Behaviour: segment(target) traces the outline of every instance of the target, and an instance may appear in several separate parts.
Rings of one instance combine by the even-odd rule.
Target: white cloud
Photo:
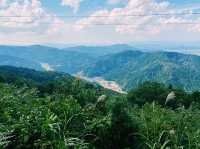
[[[189,30],[191,32],[200,32],[200,18],[199,18],[195,21],[196,23],[197,24],[193,24],[189,25],[188,31]]]
[[[9,0],[0,10],[0,16],[29,16],[27,17],[16,17],[0,18],[0,44],[19,43],[30,43],[34,44],[45,43],[56,43],[89,44],[105,44],[124,43],[136,41],[152,40],[180,40],[178,41],[196,40],[200,39],[200,19],[198,15],[194,16],[189,15],[185,16],[174,15],[170,16],[131,16],[129,15],[136,14],[167,13],[179,13],[187,10],[187,12],[193,12],[186,9],[188,8],[176,8],[167,1],[156,2],[155,0],[130,0],[127,4],[123,2],[125,7],[118,8],[114,8],[110,10],[105,9],[99,10],[91,14],[91,17],[88,17],[80,19],[62,19],[51,13],[46,11],[40,0]],[[178,23],[186,23],[189,22],[199,22],[199,24],[183,25],[178,25]],[[76,12],[79,7],[81,0],[79,0],[78,3],[74,3]],[[95,26],[94,24],[114,24],[112,25],[99,25]],[[193,8],[191,7],[187,9],[193,10]],[[106,16],[108,17],[101,17]]]
[[[133,33],[139,29],[141,29],[145,26],[148,26],[149,24],[157,21],[154,16],[129,16],[127,15],[138,14],[142,14],[156,12],[164,12],[168,10],[169,4],[168,2],[162,2],[158,3],[151,0],[130,0],[127,5],[123,8],[114,8],[113,10],[109,11],[106,10],[100,11],[95,12],[92,16],[109,16],[105,18],[101,17],[91,17],[80,20],[76,23],[81,24],[86,24],[88,25],[97,23],[108,24],[124,24],[122,25],[117,25],[115,28],[116,31],[122,33]],[[83,25],[82,28],[84,27]]]
[[[6,8],[0,9],[0,15],[5,17],[6,18],[1,18],[1,22],[0,26],[2,27],[11,28],[28,28],[32,27],[37,26],[41,23],[46,21],[50,21],[53,17],[45,11],[42,7],[40,0],[27,0],[19,1],[21,0],[17,0],[8,4]],[[7,16],[12,16],[10,17],[6,17]]]
[[[159,34],[164,28],[165,30],[170,29],[171,31],[172,27],[175,30],[181,26],[187,28],[185,29],[189,31],[188,27],[192,27],[188,25],[181,25],[181,23],[192,22],[194,22],[196,19],[190,16],[182,16],[172,15],[168,16],[148,15],[145,16],[145,14],[158,13],[172,13],[170,14],[183,12],[183,10],[181,9],[175,8],[167,1],[155,2],[157,1],[151,0],[129,0],[129,1],[125,7],[121,8],[115,8],[110,11],[106,10],[100,10],[92,14],[90,17],[82,19],[78,21],[77,20],[77,24],[81,24],[80,25],[79,29],[83,29],[92,25],[97,24],[113,24],[113,28],[114,28],[116,32],[123,34],[134,34],[139,31],[142,31],[146,33]],[[92,17],[94,16],[108,16],[106,17]],[[192,28],[198,30],[198,24],[197,26]],[[186,11],[189,12],[193,12],[191,11]],[[115,0],[112,2],[116,2]],[[185,9],[184,12],[186,12]],[[135,16],[133,15],[136,14]],[[144,16],[139,16],[142,15]]]
[[[5,7],[7,4],[7,0],[0,0],[0,8],[3,7]]]
[[[65,6],[65,5],[70,7],[74,9],[74,12],[77,12],[80,6],[80,3],[84,0],[62,0],[62,5]]]
[[[62,42],[63,43],[70,43],[83,42],[81,43],[88,42],[90,39],[85,38],[88,34],[91,35],[91,33],[88,33],[74,30],[74,26],[73,22],[69,21],[65,21],[59,18],[55,15],[51,13],[47,12],[45,8],[44,9],[40,0],[13,0],[8,3],[6,7],[0,9],[0,16],[6,16],[1,18],[0,19],[0,44],[35,44],[58,43]],[[7,16],[14,16],[12,17],[6,17]]]
[[[56,36],[61,36],[61,34],[63,38],[63,34],[65,36],[71,32],[74,32],[75,30],[73,26],[73,23],[67,23],[64,21],[57,18],[56,18],[52,21],[55,23],[50,24],[48,27],[48,28],[45,33],[48,37],[50,37],[54,38]]]
[[[54,41],[57,38],[58,34],[63,32],[63,30],[67,30],[66,23],[60,19],[58,18],[53,14],[47,12],[42,6],[42,4],[40,0],[14,0],[16,1],[9,2],[7,6],[1,9],[0,10],[0,16],[6,16],[0,19],[0,35],[1,33],[0,40],[4,43],[19,43],[31,43],[31,39],[33,43],[37,43],[41,42],[41,43],[49,40],[49,35],[52,39],[52,35],[54,37]]]

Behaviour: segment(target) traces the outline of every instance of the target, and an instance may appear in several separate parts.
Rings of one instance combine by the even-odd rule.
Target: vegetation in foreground
[[[119,149],[149,149],[200,149],[200,92],[187,93],[180,89],[176,89],[171,86],[167,86],[154,82],[146,82],[142,84],[136,89],[132,90],[126,95],[115,94],[100,87],[92,85],[80,80],[68,76],[56,77],[51,78],[48,73],[44,74],[40,72],[36,72],[27,74],[28,70],[19,73],[19,69],[12,69],[0,74],[0,144],[1,148],[29,149],[36,148],[50,149],[48,148],[57,149],[71,148],[78,149],[112,149],[110,148]],[[41,76],[46,76],[46,81],[40,81]]]

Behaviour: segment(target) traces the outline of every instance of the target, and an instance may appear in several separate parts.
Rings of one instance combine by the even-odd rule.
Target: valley
[[[103,87],[107,89],[109,89],[116,92],[123,94],[125,94],[128,92],[122,91],[124,90],[120,87],[121,86],[114,81],[112,81],[104,80],[104,79],[99,77],[89,78],[85,76],[84,76],[83,72],[80,72],[78,73],[75,75],[73,75],[77,78],[81,78],[79,79],[85,80],[92,83],[96,83]]]
[[[0,0],[0,149],[200,149],[200,0]]]
[[[155,82],[145,82],[125,94],[121,92],[115,82],[106,81],[100,78],[91,79],[79,76],[74,77],[68,74],[49,71],[38,71],[31,69],[8,66],[0,66],[0,103],[2,112],[0,114],[0,147],[7,149],[14,148],[27,148],[27,146],[41,149],[45,146],[50,146],[56,149],[64,149],[72,146],[89,149],[91,147],[96,149],[121,147],[120,149],[130,148],[133,149],[136,147],[145,149],[156,144],[156,148],[160,148],[161,145],[169,147],[178,146],[187,148],[189,145],[192,149],[200,144],[198,136],[200,125],[199,121],[200,95],[199,91],[189,93],[171,86]],[[138,133],[142,135],[131,136],[132,133]],[[175,140],[172,134],[181,139]],[[165,142],[159,141],[160,135]],[[94,82],[99,82],[100,85]],[[150,144],[146,145],[147,141]],[[111,88],[112,90],[106,89]],[[111,91],[116,90],[117,92]]]
[[[156,81],[161,83],[170,84],[184,89],[188,91],[199,90],[200,86],[200,57],[196,55],[178,53],[176,52],[156,51],[148,52],[126,45],[119,45],[92,47],[83,46],[71,47],[63,49],[52,48],[38,45],[32,46],[0,46],[0,56],[4,57],[0,61],[0,65],[8,65],[36,69],[36,70],[53,71],[68,73],[72,75],[82,71],[85,77],[94,79],[99,84],[107,88],[111,88],[119,92],[127,91],[134,87],[136,87],[140,84],[146,81]]]

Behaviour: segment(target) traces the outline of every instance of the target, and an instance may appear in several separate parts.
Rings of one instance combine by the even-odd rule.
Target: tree
[[[163,105],[165,104],[165,100],[167,96],[169,91],[168,90],[164,85],[156,82],[145,82],[138,87],[138,88],[133,90],[128,93],[127,97],[129,102],[133,104],[137,104],[141,106],[145,104],[146,103],[152,103],[154,101],[158,103]]]
[[[133,148],[135,143],[136,143],[135,133],[137,132],[137,126],[136,124],[131,117],[127,112],[127,102],[123,99],[117,98],[112,109],[111,124],[111,139],[113,143],[112,146],[112,148],[119,149],[129,148]]]

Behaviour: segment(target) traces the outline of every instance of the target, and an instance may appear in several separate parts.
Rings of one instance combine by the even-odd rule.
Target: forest
[[[73,77],[67,74],[51,72],[41,72],[29,69],[11,67],[7,66],[2,66],[0,70],[0,148],[11,149],[110,149],[200,149],[200,91],[187,92],[180,88],[156,82],[152,82],[148,81],[141,84],[138,87],[131,90],[126,94],[120,94],[103,88],[96,84],[92,84],[78,78]]]

